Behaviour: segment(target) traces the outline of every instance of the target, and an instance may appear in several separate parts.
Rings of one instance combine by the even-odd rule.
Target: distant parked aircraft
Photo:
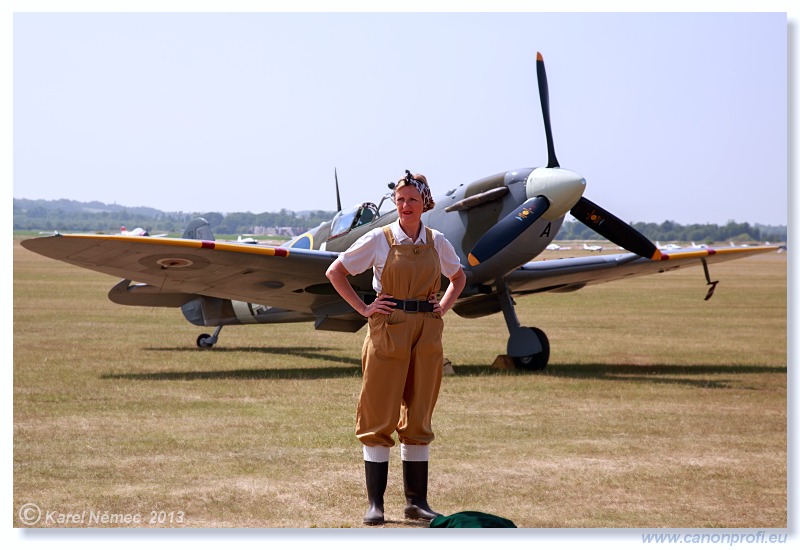
[[[656,241],[656,245],[659,250],[677,250],[681,248],[680,246],[674,243],[669,243],[665,245],[661,245],[659,241]]]
[[[149,232],[141,227],[137,227],[132,230],[128,231],[124,225],[121,226],[119,234],[126,236],[151,236]],[[166,232],[161,234],[153,235],[152,236],[157,237],[163,237],[167,236]]]

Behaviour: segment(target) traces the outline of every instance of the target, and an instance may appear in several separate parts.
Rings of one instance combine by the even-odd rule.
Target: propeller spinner
[[[526,184],[527,200],[486,232],[477,243],[468,257],[470,265],[475,266],[489,259],[513,241],[540,218],[556,219],[570,212],[580,221],[617,245],[642,256],[656,260],[661,256],[656,246],[635,229],[612,214],[582,196],[586,183],[584,178],[574,172],[561,168],[556,157],[549,112],[549,93],[543,57],[537,51],[537,79],[548,150],[548,163],[546,168],[538,168],[531,173]]]

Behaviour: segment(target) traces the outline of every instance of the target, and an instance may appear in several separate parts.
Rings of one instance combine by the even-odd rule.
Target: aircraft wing
[[[675,270],[685,266],[701,266],[703,260],[710,264],[770,252],[777,252],[779,246],[759,246],[757,247],[740,247],[678,251],[662,254],[661,260],[651,260],[632,253],[536,261],[528,263],[508,275],[504,280],[513,294],[523,294],[550,291],[558,291],[565,292],[580,289],[587,285],[608,282],[634,276],[638,276]]]
[[[242,301],[309,313],[342,314],[352,312],[329,283],[324,273],[338,254],[334,252],[186,239],[101,235],[57,235],[24,240],[22,246],[39,254],[84,268],[149,285],[149,293],[161,295],[164,305],[177,306],[197,295]],[[541,292],[568,292],[594,284],[673,270],[686,266],[699,266],[703,260],[712,263],[777,251],[777,246],[690,249],[663,254],[661,260],[651,260],[632,253],[580,257],[529,262],[506,276],[504,281],[513,295],[520,295]],[[465,316],[493,312],[497,301],[490,294],[459,299],[454,311]],[[371,271],[350,279],[355,289],[371,292]],[[491,303],[489,310],[484,307],[487,301]]]
[[[84,268],[149,285],[151,293],[156,291],[176,303],[180,303],[179,297],[185,294],[188,301],[194,294],[266,305],[302,312],[316,313],[327,307],[347,306],[330,284],[324,272],[339,254],[333,252],[187,239],[100,235],[57,235],[25,240],[21,245],[34,252]],[[358,289],[371,290],[371,271],[353,279],[351,283]]]

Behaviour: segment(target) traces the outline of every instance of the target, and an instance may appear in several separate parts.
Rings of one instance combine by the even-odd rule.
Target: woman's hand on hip
[[[368,304],[364,310],[363,315],[366,317],[370,317],[374,314],[380,314],[389,315],[394,309],[394,303],[389,300],[393,296],[386,294],[380,294],[372,303]]]
[[[433,304],[434,309],[433,310],[434,312],[444,316],[444,312],[438,299],[435,293],[434,293],[429,296],[428,301],[429,303]]]

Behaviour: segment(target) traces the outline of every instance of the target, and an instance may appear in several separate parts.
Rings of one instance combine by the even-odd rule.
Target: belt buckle
[[[418,301],[412,300],[407,300],[405,301],[404,302],[404,310],[408,312],[418,312],[419,310],[419,305]]]

